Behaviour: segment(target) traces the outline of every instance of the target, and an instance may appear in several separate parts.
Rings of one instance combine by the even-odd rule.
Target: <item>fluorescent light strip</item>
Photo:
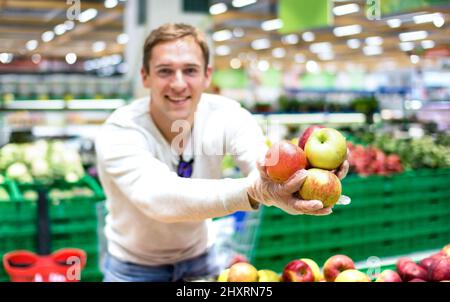
[[[403,51],[409,51],[413,50],[415,46],[413,42],[403,42],[399,43],[399,48]]]
[[[386,21],[389,27],[393,28],[397,28],[401,26],[402,25],[402,21],[399,19],[390,19]]]
[[[334,35],[338,37],[353,35],[361,33],[362,29],[361,25],[357,24],[353,25],[351,25],[339,27],[334,28],[333,31]]]
[[[227,29],[223,30],[221,30],[213,33],[212,38],[214,41],[219,42],[228,40],[232,38],[233,36],[231,31]]]
[[[217,3],[210,6],[209,11],[211,15],[217,15],[223,13],[227,11],[227,7],[225,3]]]
[[[87,22],[91,20],[97,16],[98,12],[96,9],[92,8],[91,8],[84,11],[80,14],[78,19],[79,21],[79,22],[83,23]]]
[[[355,3],[350,3],[352,4],[348,4],[334,7],[333,10],[334,15],[339,16],[345,15],[357,12],[359,11],[359,5]]]
[[[283,27],[283,23],[281,19],[272,19],[274,20],[269,20],[262,22],[261,27],[264,31],[270,31],[280,29]]]
[[[322,42],[318,43],[315,43],[311,44],[309,48],[311,52],[316,53],[328,53],[332,52],[332,46],[330,42]]]
[[[435,46],[435,42],[432,40],[425,40],[421,41],[421,46],[425,49],[433,48]]]
[[[253,4],[257,2],[257,0],[233,0],[232,3],[233,6],[237,8],[247,6]]]
[[[264,39],[259,39],[255,40],[251,43],[251,47],[255,50],[258,50],[270,48],[271,44],[269,39],[263,38]]]
[[[295,34],[290,34],[282,37],[282,42],[286,44],[292,44],[290,45],[297,44],[299,41],[299,39],[297,35]]]
[[[365,46],[363,49],[364,54],[367,56],[377,55],[382,54],[383,50],[381,47],[377,46]]]
[[[420,40],[424,39],[428,37],[428,33],[425,31],[413,31],[415,32],[410,32],[400,33],[399,35],[399,39],[403,42],[409,41]]]
[[[432,22],[437,18],[442,17],[440,13],[433,13],[429,14],[417,15],[413,17],[413,20],[415,24],[431,23]]]
[[[365,40],[366,44],[372,46],[378,46],[382,44],[383,43],[383,39],[381,37],[377,36],[373,36],[371,37],[367,37]]]

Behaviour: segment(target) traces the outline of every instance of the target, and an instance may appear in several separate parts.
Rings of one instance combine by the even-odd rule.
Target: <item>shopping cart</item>
[[[47,189],[38,189],[38,199],[37,203],[38,219],[38,254],[25,250],[18,250],[7,253],[3,256],[3,265],[12,282],[73,282],[80,281],[81,277],[81,272],[86,263],[87,257],[85,251],[75,248],[67,248],[61,249],[50,254],[51,239]]]

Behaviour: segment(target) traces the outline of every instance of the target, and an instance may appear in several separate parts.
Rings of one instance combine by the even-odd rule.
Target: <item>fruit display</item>
[[[251,264],[247,262],[240,262],[232,264],[228,268],[224,269],[221,273],[215,280],[219,282],[433,282],[450,281],[450,243],[439,251],[423,259],[417,263],[408,257],[400,257],[396,262],[394,269],[388,268],[384,269],[380,266],[380,272],[376,274],[372,274],[370,269],[365,272],[361,267],[357,268],[354,261],[348,256],[341,254],[334,255],[328,258],[321,268],[313,259],[305,258],[294,259],[287,263],[280,274],[271,270],[263,269],[258,270]]]
[[[62,179],[68,182],[77,182],[84,174],[84,170],[80,156],[77,151],[70,148],[63,142],[58,140],[50,141],[40,140],[33,143],[19,144],[8,144],[0,149],[0,171],[5,171],[5,176],[12,180],[24,183],[30,183],[36,181],[46,183],[56,179]]]
[[[355,145],[349,142],[348,147],[350,152],[348,160],[350,167],[350,171],[354,172],[362,176],[375,175],[389,175],[395,173],[399,173],[403,171],[403,167],[400,158],[397,154],[393,154],[387,155],[382,151],[376,147],[370,146],[365,147],[359,144]]]

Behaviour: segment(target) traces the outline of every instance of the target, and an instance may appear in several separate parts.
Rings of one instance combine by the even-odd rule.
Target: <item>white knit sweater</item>
[[[247,194],[248,178],[236,179],[221,179],[221,162],[225,153],[232,154],[243,175],[248,175],[251,171],[256,172],[255,161],[264,155],[267,149],[262,131],[251,114],[234,101],[217,95],[203,94],[196,112],[193,131],[187,147],[183,153],[184,161],[194,157],[193,175],[190,179],[178,177],[175,173],[179,158],[171,149],[169,145],[151,119],[149,111],[149,98],[140,99],[115,111],[103,125],[97,137],[96,144],[99,176],[107,198],[107,214],[105,231],[108,242],[108,252],[122,260],[147,265],[169,264],[194,257],[204,252],[213,241],[208,236],[207,219],[223,216],[239,211],[252,211]]]

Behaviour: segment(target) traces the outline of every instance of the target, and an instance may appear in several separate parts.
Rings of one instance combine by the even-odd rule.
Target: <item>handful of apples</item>
[[[303,169],[308,169],[308,176],[299,190],[299,197],[304,200],[321,200],[325,207],[332,207],[340,198],[342,191],[341,183],[339,179],[333,172],[346,160],[347,154],[347,145],[345,137],[337,130],[318,125],[314,125],[306,129],[299,139],[298,146],[288,141],[283,141],[273,144],[266,154],[265,163],[267,174],[274,182],[283,182],[287,180],[297,171]]]

